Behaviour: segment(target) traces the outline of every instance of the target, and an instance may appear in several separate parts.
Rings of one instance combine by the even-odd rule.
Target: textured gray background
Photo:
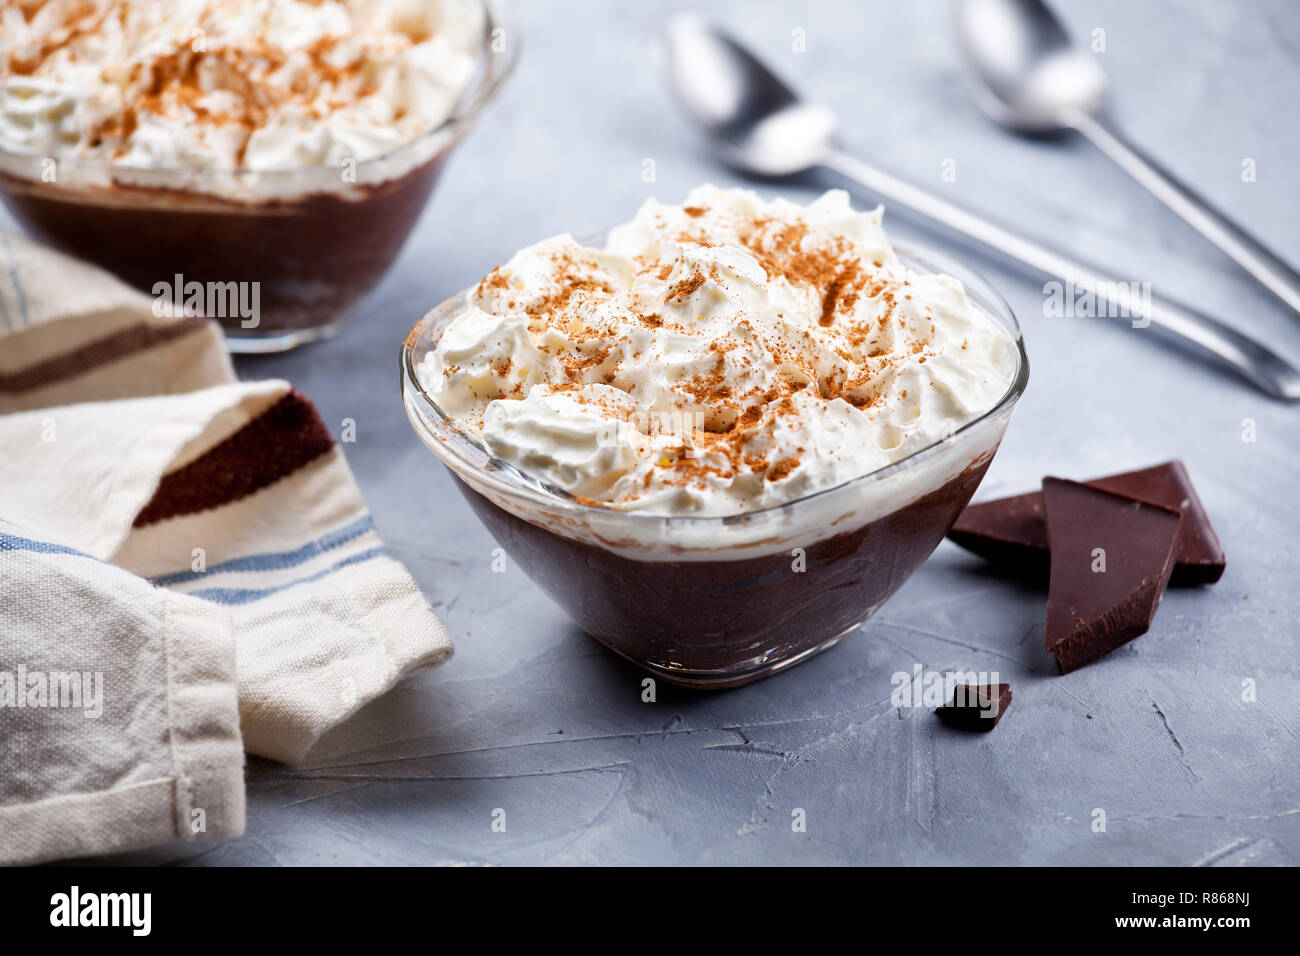
[[[1296,471],[1300,410],[1277,404],[1120,323],[1044,318],[1040,285],[942,235],[921,233],[901,214],[887,219],[895,234],[939,241],[967,256],[1001,288],[1022,321],[1033,367],[1030,386],[980,496],[1030,489],[1045,472],[1081,478],[1183,457],[1229,554],[1228,574],[1212,589],[1170,591],[1150,633],[1095,665],[1061,678],[1041,647],[1044,595],[997,578],[947,543],[874,618],[836,649],[775,678],[735,691],[702,696],[661,686],[657,704],[640,702],[640,674],[585,637],[516,569],[490,573],[492,542],[405,422],[397,396],[397,350],[405,330],[426,310],[524,245],[563,230],[584,235],[629,217],[647,195],[675,201],[699,181],[738,182],[709,159],[674,112],[650,67],[648,39],[670,6],[588,2],[521,2],[525,49],[518,76],[458,154],[397,267],[338,340],[281,357],[240,361],[243,376],[286,376],[313,398],[329,424],[356,419],[359,440],[346,451],[390,549],[407,564],[458,642],[453,661],[409,680],[329,736],[300,770],[251,761],[247,836],[222,845],[146,852],[125,859],[236,864],[486,863],[1289,864],[1300,862],[1300,689]],[[715,4],[714,9],[788,76],[840,112],[846,140],[894,171],[1232,321],[1300,359],[1300,321],[1082,141],[1023,141],[992,127],[970,104],[955,57],[946,3]],[[1295,264],[1300,262],[1300,8],[1292,2],[1141,4],[1112,1],[1064,6],[1076,36],[1104,27],[1117,116],[1133,137]],[[1016,699],[997,731],[974,738],[944,729],[927,709],[892,709],[890,676],[920,663],[931,669],[999,670]],[[830,180],[760,187],[804,201]],[[807,811],[807,833],[791,832],[791,809]],[[507,810],[507,832],[490,832],[493,808]],[[1257,161],[1257,183],[1241,181],[1242,159]],[[1242,702],[1242,679],[1257,681],[1258,702]],[[793,29],[806,30],[807,53],[791,52]],[[1092,832],[1093,808],[1106,810],[1107,832]],[[655,160],[657,182],[642,182],[644,158]],[[940,180],[944,160],[956,161],[956,183]],[[1243,442],[1243,420],[1255,421],[1257,441]]]

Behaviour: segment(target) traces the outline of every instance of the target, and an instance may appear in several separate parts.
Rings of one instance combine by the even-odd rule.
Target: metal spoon
[[[1094,57],[1072,43],[1058,20],[1041,0],[961,0],[956,4],[957,37],[971,70],[978,105],[995,121],[1025,132],[1046,133],[1071,129],[1081,133],[1118,165],[1296,311],[1300,313],[1300,274],[1128,141],[1104,112],[1107,79]]]
[[[802,100],[741,45],[698,15],[681,13],[668,20],[658,52],[662,70],[681,107],[707,135],[723,160],[742,171],[763,176],[787,176],[824,166],[877,194],[983,243],[1044,274],[1071,282],[1073,286],[1117,307],[1122,315],[1139,316],[1223,363],[1264,392],[1283,399],[1300,400],[1300,372],[1270,350],[1228,326],[1186,307],[1151,295],[1149,304],[1131,300],[1128,284],[1107,279],[1104,272],[964,210],[841,151],[836,144],[834,115],[828,108]]]

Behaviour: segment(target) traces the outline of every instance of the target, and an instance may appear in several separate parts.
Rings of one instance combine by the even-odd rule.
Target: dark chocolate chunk
[[[1213,583],[1221,578],[1226,566],[1225,554],[1182,461],[1173,460],[1160,465],[1088,481],[1088,486],[1153,503],[1178,512],[1183,516],[1175,549],[1175,566],[1171,582],[1183,586]]]
[[[936,714],[948,725],[959,729],[983,731],[992,730],[999,722],[1012,699],[1010,684],[1003,683],[995,685],[955,685],[953,701],[936,709]]]
[[[1157,466],[1091,480],[1085,485],[1150,502],[1182,513],[1183,520],[1176,548],[1176,564],[1170,583],[1177,586],[1192,586],[1216,582],[1226,569],[1224,553],[1203,506],[1181,461],[1174,460]],[[1047,534],[1043,519],[1041,493],[1034,492],[967,506],[947,536],[958,545],[1024,577],[1034,579],[1047,579],[1049,564]]]
[[[1046,528],[1043,516],[1041,491],[967,505],[946,537],[960,546],[1017,575],[1029,579],[1047,581],[1049,565]]]
[[[1051,557],[1045,648],[1055,655],[1061,673],[1070,672],[1110,652],[1147,631],[1170,578],[1175,562],[1175,548],[1182,519],[1178,511],[1075,482],[1045,477],[1042,492]]]

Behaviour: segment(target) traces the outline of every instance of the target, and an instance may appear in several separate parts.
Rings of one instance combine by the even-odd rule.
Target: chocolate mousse
[[[452,468],[474,510],[510,554],[594,638],[670,681],[697,686],[731,686],[766,675],[834,644],[884,602],[931,552],[978,485],[995,451],[1026,370],[1009,315],[1000,321],[972,300],[959,280],[910,265],[891,247],[880,225],[880,211],[855,213],[844,193],[832,191],[808,206],[705,185],[676,207],[651,201],[600,245],[583,245],[565,234],[527,248],[491,272],[444,316],[441,308],[416,327],[407,343],[408,412],[430,448]]]
[[[1051,556],[1045,646],[1056,658],[1061,674],[1070,672],[1106,654],[1147,631],[1173,571],[1182,516],[1176,511],[1134,498],[1071,481],[1048,477],[1043,480],[1042,496]]]
[[[30,233],[107,269],[142,291],[153,294],[165,287],[175,309],[186,307],[170,290],[198,282],[206,305],[209,283],[256,283],[259,309],[255,316],[228,308],[197,310],[221,323],[232,336],[258,338],[275,331],[324,330],[345,316],[385,273],[402,248],[436,182],[442,160],[436,158],[394,180],[361,188],[356,198],[344,199],[325,193],[284,201],[267,200],[253,205],[211,197],[179,196],[169,191],[119,185],[108,191],[61,192],[0,172],[0,189],[9,212]]]
[[[742,685],[833,645],[884,603],[934,550],[947,527],[975,491],[987,468],[987,459],[898,510],[854,530],[832,535],[807,547],[801,561],[784,551],[739,560],[645,561],[562,535],[511,513],[458,481],[463,494],[482,522],[516,562],[593,637],[626,658],[673,682],[689,686],[727,687]]]
[[[308,340],[326,335],[393,262],[420,213],[458,132],[431,135],[452,113],[481,68],[488,28],[482,0],[436,0],[404,5],[298,0],[202,0],[174,7],[149,0],[87,0],[74,4],[32,4],[5,11],[0,38],[0,188],[11,214],[31,232],[108,268],[138,288],[192,311],[195,288],[203,311],[251,348],[257,339]],[[225,307],[233,293],[257,304],[254,310]]]
[[[1216,582],[1223,574],[1226,564],[1223,550],[1183,463],[1175,460],[1151,467],[1091,480],[1085,485],[1144,500],[1180,512],[1183,517],[1176,548],[1176,563],[1170,584],[1177,586],[1193,586]],[[1047,580],[1049,552],[1041,492],[1034,492],[968,505],[947,536],[953,542],[1020,576]]]

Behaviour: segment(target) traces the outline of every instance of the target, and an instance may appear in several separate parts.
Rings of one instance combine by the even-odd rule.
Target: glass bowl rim
[[[356,168],[363,169],[397,160],[441,137],[453,138],[469,127],[498,96],[517,65],[521,46],[515,17],[506,0],[479,0],[485,12],[482,52],[476,74],[461,92],[452,110],[444,120],[410,140],[384,153],[357,161]],[[151,177],[183,179],[187,183],[220,177],[255,177],[261,180],[300,177],[305,174],[338,175],[338,165],[322,164],[264,169],[241,166],[149,166],[121,163],[90,157],[62,157],[12,149],[0,144],[0,156],[18,161],[37,162],[53,159],[58,166],[81,170],[129,174],[147,174]],[[505,29],[510,37],[506,50],[499,54],[491,51],[490,44],[496,29]]]
[[[843,492],[851,486],[883,481],[938,455],[979,425],[1016,406],[1028,383],[1029,361],[1020,324],[1002,294],[976,270],[921,242],[894,243],[895,252],[906,267],[924,266],[930,274],[945,274],[959,280],[969,296],[973,286],[981,302],[976,304],[1009,334],[1017,353],[1017,369],[1006,391],[988,410],[937,441],[883,467],[795,499],[758,509],[725,515],[667,515],[588,504],[526,485],[511,476],[516,467],[495,457],[476,439],[459,428],[453,418],[442,411],[427,393],[418,379],[413,358],[416,345],[426,335],[431,320],[454,308],[463,309],[477,283],[450,296],[419,319],[403,341],[399,359],[404,405],[416,435],[460,480],[464,480],[438,449],[445,450],[478,479],[500,493],[573,516],[595,515],[602,521],[625,521],[645,525],[721,527],[766,518],[817,499]],[[437,423],[500,466],[495,473],[483,470],[444,441],[427,442],[422,431],[433,429],[423,421],[416,422],[408,395],[418,401],[420,416]],[[608,231],[578,241],[585,245],[602,242]]]

